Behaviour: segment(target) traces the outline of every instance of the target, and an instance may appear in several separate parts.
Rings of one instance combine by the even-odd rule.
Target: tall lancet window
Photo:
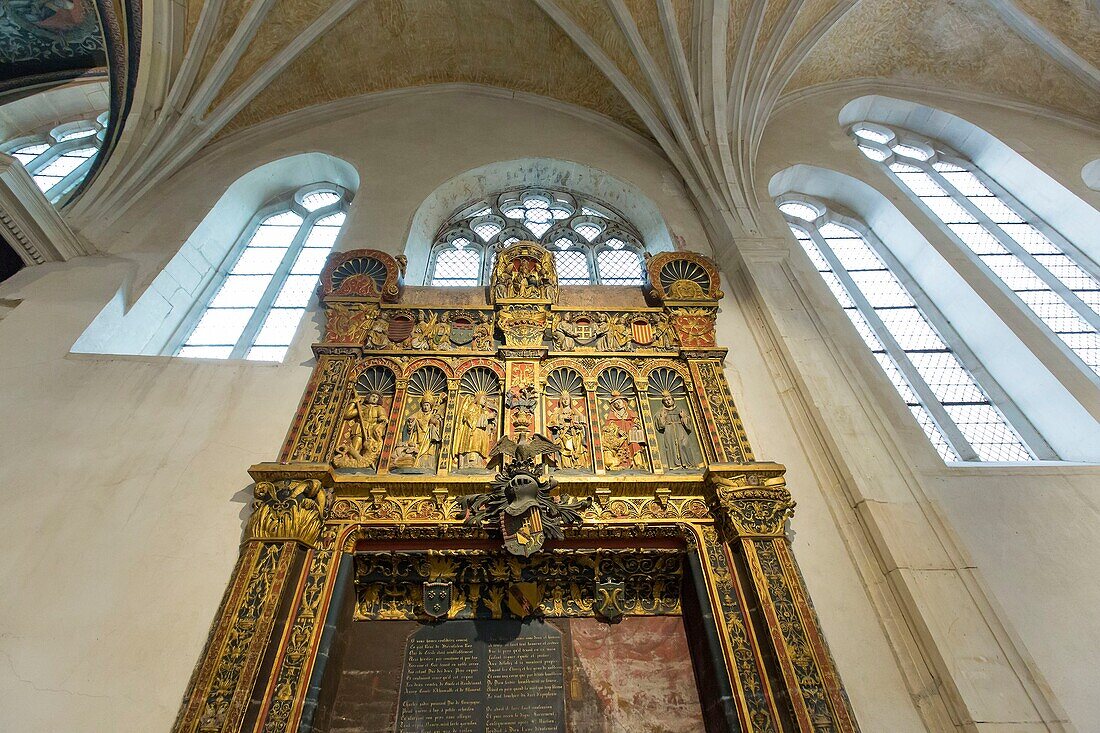
[[[444,224],[436,238],[429,263],[427,284],[438,286],[468,286],[488,283],[498,249],[520,240],[540,242],[554,253],[559,285],[607,284],[612,285],[641,285],[644,281],[643,243],[640,234],[623,216],[607,205],[564,190],[541,188],[523,188],[504,191],[463,206]]]
[[[316,287],[318,278],[345,219],[348,194],[342,188],[329,184],[316,184],[304,187],[267,206],[256,215],[226,259],[193,313],[183,324],[175,352],[179,356],[223,359],[237,358],[278,362],[283,359]]]
[[[101,146],[109,114],[105,112],[96,118],[84,121],[66,123],[46,132],[9,141],[0,147],[0,151],[10,155],[21,163],[38,186],[51,202],[55,202],[78,185],[88,173]]]
[[[885,165],[895,180],[916,199],[958,244],[1008,291],[1014,294],[1087,368],[1100,375],[1100,267],[1047,224],[1012,197],[974,165],[939,143],[930,143],[901,130],[862,123],[850,129],[862,154]]]
[[[785,198],[778,202],[790,229],[943,460],[948,462],[969,461],[1001,462],[1035,460],[1035,456],[1006,417],[1006,411],[1022,426],[1027,422],[1005,397],[995,405],[988,392],[975,378],[968,363],[978,366],[954,331],[938,314],[882,243],[865,226],[829,211],[823,203],[807,199]]]

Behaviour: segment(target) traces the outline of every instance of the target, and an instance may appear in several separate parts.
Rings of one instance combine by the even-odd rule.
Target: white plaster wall
[[[1100,589],[1095,570],[1100,562],[1100,468],[1088,465],[1044,465],[1009,467],[946,467],[933,452],[848,323],[823,290],[815,298],[816,278],[773,207],[767,227],[773,236],[791,240],[790,271],[781,277],[806,290],[800,295],[773,290],[772,314],[789,325],[785,337],[792,345],[802,377],[811,387],[811,399],[829,442],[839,441],[847,471],[885,483],[891,462],[897,465],[896,473],[917,482],[964,553],[957,562],[987,594],[993,610],[1005,623],[1005,631],[1049,686],[1077,731],[1095,731],[1100,717],[1100,698],[1095,693],[1100,680],[1095,661],[1100,655],[1100,617],[1091,610],[1100,606]],[[862,157],[837,121],[840,111],[857,93],[821,95],[789,106],[767,131],[760,158],[757,191],[764,191],[773,175],[796,164],[819,166],[861,179],[880,192],[929,240],[942,235],[909,199],[875,164]],[[1097,147],[1096,132],[1048,118],[938,97],[922,101],[967,119],[1007,143],[1090,205],[1100,206],[1098,196],[1080,183],[1081,157]],[[881,443],[863,426],[869,422],[839,384],[846,379],[863,391],[883,434]],[[992,693],[992,678],[968,680],[978,696]],[[958,599],[946,594],[937,599],[949,621],[951,605]],[[877,448],[885,443],[894,454]],[[807,311],[816,311],[813,325]]]
[[[541,156],[581,162],[635,186],[658,206],[671,233],[694,247],[705,241],[703,228],[674,173],[651,148],[605,126],[527,103],[492,98],[429,94],[325,112],[227,140],[131,208],[122,219],[93,233],[94,243],[106,255],[26,270],[0,287],[0,299],[23,299],[0,323],[0,484],[8,508],[0,517],[4,595],[0,599],[0,699],[19,702],[0,706],[0,730],[156,731],[169,729],[232,568],[247,507],[250,463],[274,459],[310,372],[309,344],[319,336],[317,314],[307,318],[284,365],[195,362],[167,358],[72,355],[67,351],[128,277],[148,284],[180,247],[230,183],[255,166],[291,154],[320,150],[355,165],[361,180],[339,247],[402,251],[416,207],[437,187],[460,173],[499,160]],[[759,458],[786,462],[799,508],[794,523],[795,549],[863,731],[923,731],[883,628],[894,620],[878,617],[869,599],[884,581],[856,568],[852,512],[839,510],[804,444],[806,425],[794,425],[780,396],[791,386],[772,372],[742,310],[745,297],[727,284],[718,333],[730,350],[729,379]]]

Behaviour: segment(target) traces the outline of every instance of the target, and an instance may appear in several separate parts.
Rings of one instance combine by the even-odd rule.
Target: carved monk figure
[[[676,404],[670,393],[666,392],[662,396],[662,408],[655,416],[655,422],[659,437],[661,453],[667,466],[671,468],[693,468],[699,465],[694,439],[691,436],[692,430],[690,418],[685,410]]]
[[[338,467],[376,468],[380,454],[388,420],[385,408],[381,404],[381,394],[371,393],[365,401],[357,397],[353,399],[343,414],[346,428],[346,442],[339,448],[333,462]]]
[[[419,406],[419,411],[408,417],[405,422],[402,446],[402,455],[416,468],[431,470],[436,469],[437,448],[441,441],[442,421],[436,410],[434,395],[427,393],[422,396]]]
[[[497,418],[496,411],[486,404],[488,396],[482,392],[475,395],[465,397],[458,415],[458,424],[455,440],[455,454],[458,459],[459,469],[485,467],[497,433]]]
[[[645,436],[636,412],[627,406],[625,399],[620,395],[614,393],[601,431],[606,467],[610,470],[626,470],[632,468],[643,469],[647,467],[645,452]],[[609,461],[609,452],[614,453]]]
[[[563,390],[556,405],[551,411],[547,421],[547,426],[555,442],[562,449],[558,458],[560,467],[564,469],[581,468],[588,468],[590,464],[587,442],[586,423],[582,408],[577,406],[569,391]]]

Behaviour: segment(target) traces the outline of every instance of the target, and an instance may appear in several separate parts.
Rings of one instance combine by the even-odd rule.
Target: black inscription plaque
[[[559,630],[542,621],[494,620],[456,620],[419,628],[410,635],[406,644],[395,733],[565,733],[565,706],[562,638]]]

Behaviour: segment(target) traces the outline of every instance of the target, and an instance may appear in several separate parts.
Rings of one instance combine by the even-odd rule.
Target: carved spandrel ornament
[[[321,535],[329,502],[329,493],[317,479],[285,479],[274,481],[257,481],[254,488],[253,512],[248,521],[244,535],[244,541],[297,541],[311,547],[316,547]]]
[[[743,537],[763,536],[780,538],[784,536],[784,526],[787,519],[793,515],[796,504],[787,488],[781,470],[768,472],[736,474],[727,477],[709,472],[706,479],[712,511],[732,534]]]

